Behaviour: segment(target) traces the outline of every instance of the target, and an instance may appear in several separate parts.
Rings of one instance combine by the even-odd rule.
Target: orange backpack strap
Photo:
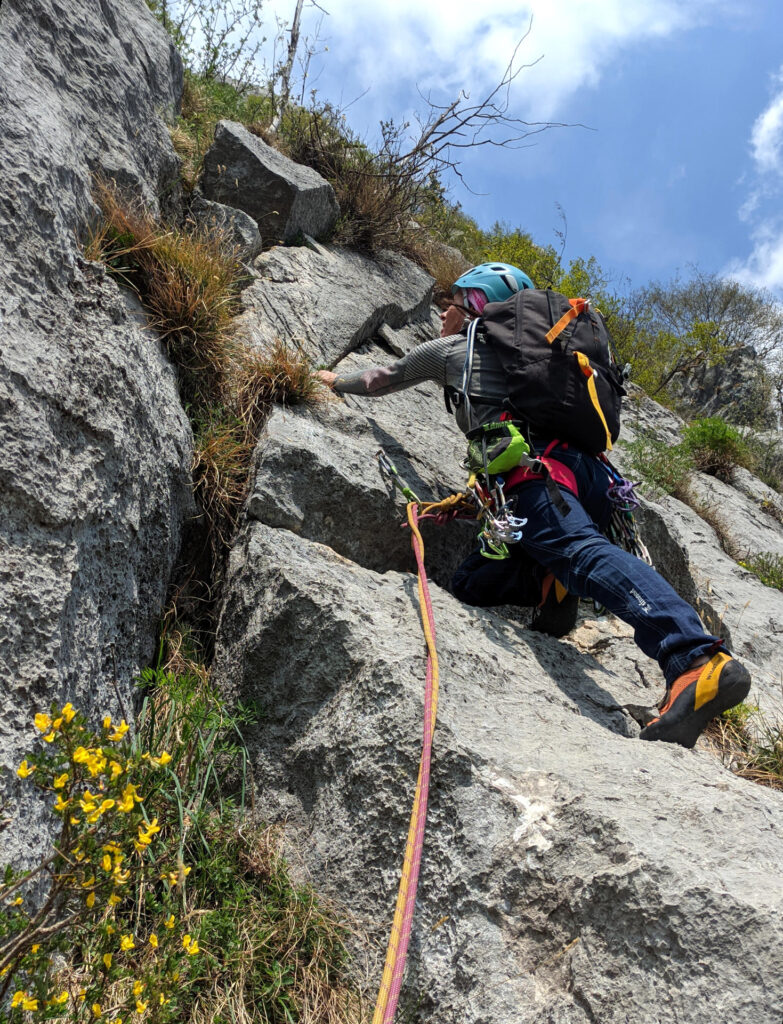
[[[552,344],[573,319],[574,319],[590,307],[590,301],[582,298],[574,298],[569,300],[571,308],[559,319],[545,336],[548,343]]]

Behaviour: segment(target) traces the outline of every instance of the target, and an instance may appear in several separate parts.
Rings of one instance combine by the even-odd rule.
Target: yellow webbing
[[[600,404],[595,383],[594,372],[591,366],[588,358],[584,353],[577,351],[575,354],[585,377],[589,395],[592,403],[596,411],[600,418],[606,434],[606,450],[612,450],[612,444],[611,433]]]

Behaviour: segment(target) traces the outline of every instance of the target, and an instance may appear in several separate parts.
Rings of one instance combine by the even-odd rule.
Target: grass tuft
[[[742,703],[729,710],[710,723],[704,735],[712,744],[724,764],[739,776],[774,789],[783,790],[783,726],[773,723],[759,707]]]
[[[248,431],[256,436],[266,418],[272,404],[292,405],[317,403],[328,398],[328,391],[314,375],[312,365],[308,357],[293,345],[277,340],[264,352],[246,349],[236,366],[235,391],[238,415]]]
[[[160,225],[140,203],[125,196],[110,183],[99,182],[94,195],[103,215],[101,223],[89,236],[85,249],[88,258],[104,262],[110,274],[135,291],[149,312],[150,325],[161,334],[171,358],[180,369],[183,398],[202,406],[224,400],[226,372],[234,354],[233,321],[239,309],[239,289],[245,273],[238,259],[236,250],[219,236]]]

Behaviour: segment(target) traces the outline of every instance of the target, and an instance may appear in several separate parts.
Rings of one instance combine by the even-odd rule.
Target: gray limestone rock
[[[154,204],[161,189],[172,194],[179,165],[160,114],[177,107],[182,84],[182,66],[166,35],[142,0],[105,0],[98,5],[81,0],[4,0],[0,14],[0,136],[3,140],[3,173],[0,182],[0,435],[3,455],[0,475],[0,681],[5,699],[0,717],[0,762],[13,769],[34,737],[33,713],[69,700],[92,717],[132,713],[132,677],[152,658],[159,614],[179,547],[183,518],[192,512],[190,481],[191,432],[178,397],[176,378],[157,338],[98,265],[84,261],[78,241],[93,213],[91,173],[100,172],[134,188]],[[15,772],[1,781],[26,827],[3,831],[3,860],[30,856],[40,841],[40,819],[17,803]],[[116,671],[119,700],[111,682]]]
[[[244,211],[256,221],[266,244],[282,241],[288,243],[305,233],[317,237],[328,234],[340,213],[332,186],[312,168],[295,163],[235,122],[221,121],[216,128],[214,142],[205,156],[201,187],[206,198]]]
[[[433,586],[441,675],[427,838],[402,1005],[405,1019],[430,1024],[538,1024],[543,1021],[661,1024],[737,1021],[743,1024],[778,1024],[783,987],[779,964],[783,952],[783,796],[732,776],[709,755],[635,740],[637,728],[618,704],[651,700],[640,680],[617,677],[592,654],[521,629],[487,612],[466,608]],[[262,813],[286,821],[289,835],[303,850],[308,877],[332,896],[368,931],[380,951],[390,926],[416,774],[421,727],[424,660],[413,577],[390,572],[381,576],[287,531],[248,522],[232,554],[215,674],[230,692],[261,703],[263,718],[248,738]],[[380,978],[379,952],[370,977]]]
[[[256,223],[249,215],[238,209],[206,199],[199,190],[195,189],[192,194],[189,208],[191,217],[201,228],[209,233],[217,233],[235,247],[241,259],[252,259],[262,250],[262,240]]]
[[[246,311],[240,319],[243,334],[250,344],[264,348],[277,338],[298,343],[314,363],[334,364],[375,334],[383,324],[394,330],[414,322],[429,330],[433,278],[402,255],[387,253],[378,261],[345,249],[321,246],[317,249],[276,247],[258,257],[253,264],[257,279],[242,293]]]

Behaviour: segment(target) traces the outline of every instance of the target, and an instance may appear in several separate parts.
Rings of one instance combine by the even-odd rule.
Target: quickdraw
[[[433,519],[440,524],[456,518],[469,518],[482,523],[478,538],[482,555],[490,559],[501,560],[509,557],[508,545],[520,542],[527,519],[516,516],[505,497],[503,477],[497,476],[491,489],[479,482],[476,473],[472,473],[464,491],[435,502],[422,502],[404,480],[386,453],[381,448],[376,455],[382,477],[399,490],[408,501],[417,503],[419,520]]]

